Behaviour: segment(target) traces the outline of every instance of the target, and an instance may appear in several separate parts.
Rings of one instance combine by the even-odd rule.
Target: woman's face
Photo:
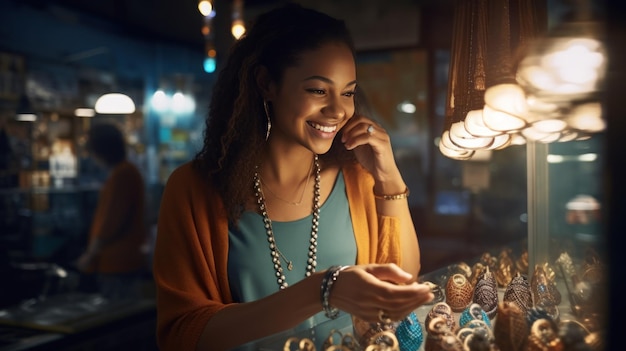
[[[282,147],[288,147],[294,144],[300,145],[318,154],[324,154],[330,149],[333,140],[339,131],[353,115],[355,110],[354,95],[356,88],[356,69],[353,55],[351,51],[345,44],[335,43],[328,43],[318,49],[304,52],[300,55],[300,59],[296,65],[285,70],[280,86],[271,85],[269,99],[272,103],[273,111],[272,127],[269,142],[285,144]]]

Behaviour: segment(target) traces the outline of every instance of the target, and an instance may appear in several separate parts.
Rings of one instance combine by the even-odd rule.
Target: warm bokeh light
[[[237,19],[233,21],[231,29],[231,32],[235,39],[238,39],[245,33],[246,29],[243,21],[239,19]]]
[[[600,102],[594,102],[590,103],[586,103],[575,107],[565,119],[565,120],[571,127],[582,131],[594,133],[602,131],[606,129],[606,123],[602,117],[602,107]]]
[[[211,1],[206,0],[202,0],[198,2],[198,9],[203,16],[209,16],[213,10],[213,6]]]
[[[74,115],[77,117],[86,117],[88,118],[93,117],[95,116],[95,112],[94,109],[90,108],[77,108],[76,110],[75,108]]]
[[[204,36],[208,36],[210,34],[211,30],[209,25],[206,24],[202,26],[201,31],[202,35]]]
[[[553,101],[566,101],[576,98],[583,98],[598,91],[603,78],[606,65],[605,51],[602,42],[592,38],[578,37],[580,38],[555,37],[536,42],[528,55],[521,61],[518,70],[518,82],[528,90],[544,98]]]

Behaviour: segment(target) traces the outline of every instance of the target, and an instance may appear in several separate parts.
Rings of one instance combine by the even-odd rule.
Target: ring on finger
[[[370,124],[367,129],[367,133],[370,135],[372,135],[373,134],[375,130],[373,125],[371,124]]]
[[[389,324],[393,321],[391,319],[384,310],[380,309],[378,313],[378,318],[380,322],[385,324]]]

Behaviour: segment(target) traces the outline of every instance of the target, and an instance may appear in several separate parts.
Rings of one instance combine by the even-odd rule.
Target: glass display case
[[[310,329],[292,329],[242,346],[236,350],[429,350],[605,350],[608,318],[606,311],[608,277],[603,228],[603,190],[604,134],[597,134],[589,138],[563,143],[527,145],[528,211],[528,237],[498,246],[485,246],[485,251],[476,257],[458,262],[420,276],[419,281],[431,286],[436,299],[414,311],[418,325],[410,335],[398,332],[407,321],[369,325],[368,333],[346,313],[335,320],[327,320]]]

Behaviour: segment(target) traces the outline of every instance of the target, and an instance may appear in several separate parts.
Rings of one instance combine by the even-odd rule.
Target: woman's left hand
[[[352,118],[344,127],[342,131],[342,141],[347,149],[354,150],[357,159],[374,177],[376,181],[384,183],[401,176],[396,164],[389,136],[385,129],[372,120],[364,116],[358,115]]]

